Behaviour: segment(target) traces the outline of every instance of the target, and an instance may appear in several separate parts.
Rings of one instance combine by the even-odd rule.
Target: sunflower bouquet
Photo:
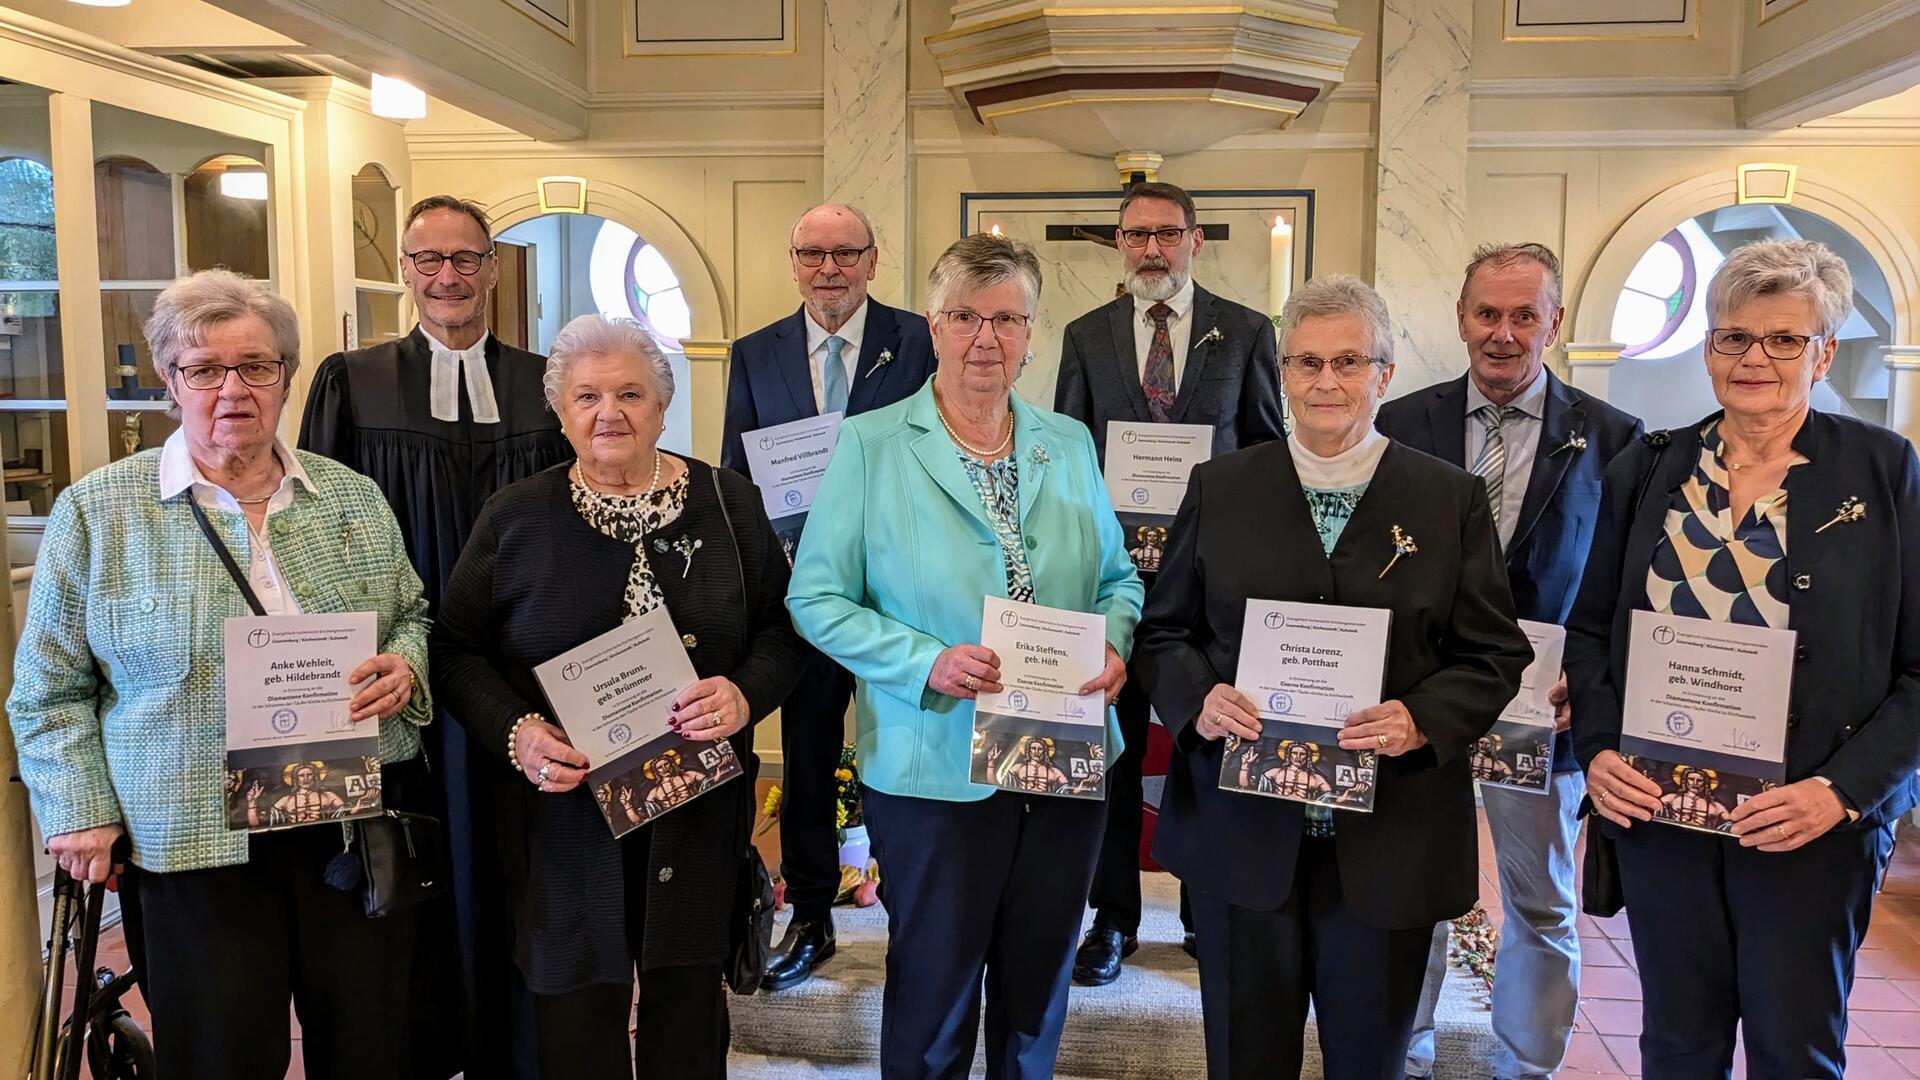
[[[878,867],[870,855],[864,820],[855,745],[844,742],[834,772],[836,787],[835,821],[841,859],[841,880],[835,903],[850,902],[865,908],[877,902]],[[783,789],[775,784],[769,788],[760,810],[762,820],[754,835],[763,835],[780,822],[783,805]],[[776,893],[784,895],[784,881],[776,885]]]

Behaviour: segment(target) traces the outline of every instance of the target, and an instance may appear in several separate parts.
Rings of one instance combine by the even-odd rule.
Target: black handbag
[[[364,912],[367,918],[382,918],[444,893],[449,885],[442,822],[432,816],[387,808],[378,816],[345,822],[348,850],[330,861],[324,873],[328,883],[344,892],[361,885]],[[265,616],[266,611],[232,555],[192,495],[187,499],[199,526],[255,615]],[[391,789],[382,792],[384,804]]]
[[[751,838],[752,797],[746,801],[748,819],[735,835],[746,838],[738,866],[730,920],[728,949],[722,973],[735,995],[752,995],[759,989],[771,951],[776,908],[771,876]],[[718,469],[712,475],[715,493],[732,547],[744,605],[747,601],[745,575],[737,538],[720,483]],[[748,763],[746,780],[750,790],[757,779],[757,760]]]

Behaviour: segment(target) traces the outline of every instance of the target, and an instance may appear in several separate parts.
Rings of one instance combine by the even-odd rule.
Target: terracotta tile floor
[[[1920,834],[1909,834],[1897,846],[1886,885],[1876,904],[1851,997],[1848,1067],[1849,1080],[1920,1079]],[[1576,1030],[1561,1075],[1578,1078],[1639,1076],[1640,995],[1625,917],[1597,919],[1582,915],[1579,921],[1585,969]],[[1494,854],[1482,819],[1480,864],[1483,900],[1496,924],[1501,918]],[[115,928],[102,937],[99,962],[121,970],[127,963],[121,932]],[[757,840],[770,866],[778,864],[777,830],[771,830]],[[145,1025],[147,1012],[136,991],[126,1002],[130,1012]],[[295,1023],[293,1059],[288,1078],[303,1078]],[[1744,1064],[1736,1060],[1735,1076],[1744,1078]]]

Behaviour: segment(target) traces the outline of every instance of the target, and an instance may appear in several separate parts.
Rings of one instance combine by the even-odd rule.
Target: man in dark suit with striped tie
[[[1460,334],[1468,349],[1468,374],[1385,403],[1375,421],[1380,433],[1481,475],[1486,485],[1518,618],[1563,625],[1578,590],[1599,507],[1602,479],[1608,461],[1642,432],[1639,420],[1557,379],[1543,362],[1563,320],[1561,268],[1555,253],[1541,244],[1483,244],[1471,258],[1457,306]],[[1491,1004],[1495,1046],[1490,1071],[1499,1078],[1545,1077],[1556,1073],[1569,1043],[1578,996],[1579,960],[1574,854],[1585,782],[1572,753],[1564,675],[1552,694],[1557,711],[1550,783],[1546,795],[1487,785],[1480,790],[1498,860],[1504,919]],[[1437,929],[1405,1073],[1412,1077],[1431,1076],[1434,1050],[1433,1012],[1445,973],[1447,923]]]
[[[925,317],[885,305],[867,296],[878,256],[873,229],[859,208],[828,204],[809,209],[796,223],[790,236],[790,262],[804,304],[795,313],[739,339],[732,347],[721,458],[723,466],[753,477],[742,436],[757,429],[834,412],[850,416],[891,404],[916,392],[931,375],[935,362]],[[782,706],[783,798],[781,814],[782,873],[795,915],[770,959],[763,985],[777,991],[806,982],[814,966],[832,955],[835,945],[830,909],[839,889],[836,770],[843,740],[844,718],[853,690],[852,675],[812,648],[803,678]]]
[[[1284,438],[1274,329],[1268,316],[1203,290],[1192,280],[1192,261],[1205,241],[1191,196],[1177,185],[1149,182],[1133,185],[1121,201],[1116,242],[1125,268],[1127,294],[1076,319],[1065,330],[1054,408],[1087,424],[1104,465],[1108,421],[1211,425],[1212,453],[1215,457],[1252,444]],[[1115,704],[1125,747],[1106,772],[1108,820],[1089,900],[1096,917],[1075,957],[1073,979],[1083,985],[1105,985],[1118,977],[1124,957],[1134,951],[1141,910],[1139,855],[1143,820],[1142,766],[1149,725],[1149,703],[1135,682],[1129,681]],[[1136,558],[1149,587],[1156,567]]]

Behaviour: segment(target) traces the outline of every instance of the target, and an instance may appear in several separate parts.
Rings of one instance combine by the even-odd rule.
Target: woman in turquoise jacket
[[[979,642],[984,597],[1004,598],[1105,616],[1106,667],[1080,691],[1118,695],[1143,597],[1084,425],[1018,400],[1011,387],[1025,363],[1041,273],[1031,248],[983,233],[960,240],[939,258],[929,276],[929,318],[938,364],[933,380],[906,401],[847,420],[816,497],[794,567],[787,603],[799,633],[856,676],[856,722],[865,811],[891,925],[880,1056],[886,1078],[966,1076],[973,1056],[983,975],[986,989],[989,1073],[1010,1077],[1050,1077],[1063,1028],[1071,955],[1098,850],[1104,807],[1101,801],[1012,791],[969,780],[975,697],[1000,690],[1000,658]],[[1121,738],[1110,707],[1105,720],[1106,755],[1118,754]]]

